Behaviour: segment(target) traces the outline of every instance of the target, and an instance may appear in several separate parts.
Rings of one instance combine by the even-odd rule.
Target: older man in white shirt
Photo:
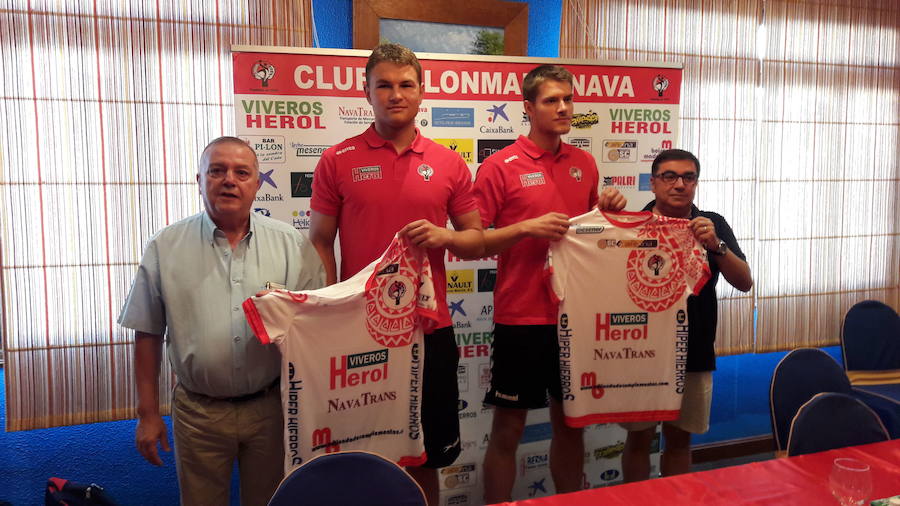
[[[243,301],[274,282],[293,291],[321,287],[324,272],[317,254],[308,241],[289,225],[251,212],[259,182],[258,160],[252,149],[239,138],[223,137],[213,140],[202,153],[197,179],[206,210],[164,228],[150,239],[118,323],[135,331],[135,371],[139,398],[136,446],[148,462],[161,466],[157,445],[168,451],[166,427],[160,415],[158,389],[163,336],[167,345],[167,355],[178,379],[172,400],[173,428],[176,446],[176,463],[182,504],[228,504],[232,466],[238,459],[242,505],[266,505],[282,477],[283,433],[279,388],[280,356],[275,346],[265,346],[255,339],[240,307]]]

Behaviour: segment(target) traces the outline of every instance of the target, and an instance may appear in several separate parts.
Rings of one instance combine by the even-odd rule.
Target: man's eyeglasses
[[[658,174],[652,177],[660,179],[667,184],[674,184],[680,177],[685,185],[690,185],[696,183],[699,177],[698,173],[692,173],[678,174],[672,171],[668,171],[661,174]]]

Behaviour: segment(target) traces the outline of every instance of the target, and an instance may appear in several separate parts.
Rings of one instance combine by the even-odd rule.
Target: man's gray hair
[[[259,170],[259,161],[254,149],[244,140],[233,136],[221,136],[209,142],[203,150],[200,157],[199,162],[198,172],[203,172],[207,165],[205,162],[207,158],[207,154],[211,148],[221,144],[236,144],[248,148],[253,155],[254,162],[257,173]]]

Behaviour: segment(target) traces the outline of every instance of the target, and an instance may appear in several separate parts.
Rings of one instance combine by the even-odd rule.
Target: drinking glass
[[[866,463],[850,458],[838,458],[834,460],[829,479],[830,489],[832,493],[842,506],[861,506],[867,501],[872,491],[872,482],[870,468]]]

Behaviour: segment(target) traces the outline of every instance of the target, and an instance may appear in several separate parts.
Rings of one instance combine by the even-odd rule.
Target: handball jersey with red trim
[[[430,261],[424,251],[395,236],[385,254],[346,281],[318,290],[295,292],[279,290],[245,300],[243,307],[248,321],[262,343],[276,343],[282,354],[281,393],[284,417],[285,469],[286,474],[315,455],[344,450],[364,450],[378,453],[404,466],[418,466],[426,461],[420,418],[423,366],[423,326],[430,326],[438,319]]]
[[[694,239],[688,220],[664,217],[647,212],[606,213],[594,210],[570,219],[571,226],[562,240],[552,243],[548,255],[548,271],[553,292],[560,301],[557,326],[566,424],[576,427],[600,423],[673,420],[679,417],[684,381],[688,336],[687,297],[698,294],[710,276],[705,249]]]

